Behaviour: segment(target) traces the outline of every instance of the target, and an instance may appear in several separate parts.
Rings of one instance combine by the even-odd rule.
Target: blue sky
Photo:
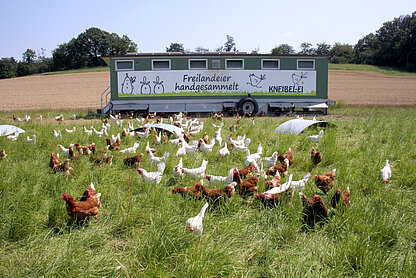
[[[138,44],[139,52],[164,52],[171,42],[183,43],[185,48],[192,51],[199,46],[213,50],[224,43],[227,35],[233,36],[238,50],[250,52],[258,47],[261,53],[270,53],[271,49],[282,43],[291,44],[297,51],[302,42],[318,43],[325,42],[332,45],[337,42],[355,44],[360,38],[379,29],[383,23],[401,15],[410,14],[416,10],[416,2],[407,0],[385,1],[365,1],[361,0],[339,1],[316,0],[278,1],[264,0],[250,1],[244,0],[178,1],[160,1],[156,0],[134,1],[94,1],[48,1],[44,0],[32,1],[3,1],[0,5],[0,58],[13,56],[20,61],[23,52],[29,48],[38,52],[44,47],[46,56],[51,56],[51,51],[60,44],[65,43],[92,26],[109,32],[127,36]]]

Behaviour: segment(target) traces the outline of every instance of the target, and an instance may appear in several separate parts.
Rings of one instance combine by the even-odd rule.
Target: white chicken
[[[291,185],[294,189],[295,190],[302,191],[305,187],[305,186],[311,175],[311,173],[307,173],[301,180],[297,181],[293,181],[292,180]]]
[[[41,114],[38,118],[35,119],[38,121],[42,121],[43,118]]]
[[[127,148],[119,151],[121,152],[119,153],[136,153],[136,151],[140,144],[136,142],[135,142],[132,147]]]
[[[156,152],[156,149],[150,147],[149,142],[147,142],[145,149],[146,152],[151,151],[152,152]]]
[[[56,146],[61,150],[63,154],[65,154],[69,156],[69,148],[65,148],[63,145],[59,144]],[[70,144],[69,147],[73,147],[74,145],[75,144]]]
[[[202,175],[200,174],[205,174],[206,166],[207,168],[208,161],[204,160],[203,161],[200,167],[192,169],[186,168],[181,168],[182,173],[186,175],[188,175],[194,177],[199,177]]]
[[[204,152],[211,152],[215,144],[215,138],[212,138],[209,144],[208,143],[207,145],[203,139],[199,139],[199,143],[198,145],[200,150]]]
[[[187,221],[187,227],[189,231],[198,231],[201,235],[203,231],[203,220],[205,212],[209,205],[208,202],[206,202],[197,216],[189,218]]]
[[[228,182],[231,182],[228,177],[221,176],[209,175],[204,175],[205,179],[207,179],[210,185],[225,184]]]
[[[120,133],[118,133],[117,136],[114,136],[112,133],[111,138],[112,136],[111,142],[114,143],[118,140],[120,140]]]
[[[316,135],[308,136],[308,139],[312,141],[314,143],[319,143],[324,133],[324,130],[320,130],[318,135]]]
[[[75,126],[71,129],[66,129],[65,127],[65,131],[68,133],[74,133],[76,131],[76,127]]]
[[[56,115],[55,120],[59,121],[63,121],[64,120],[64,116],[65,115],[61,114],[57,116]]]
[[[386,158],[386,163],[385,165],[380,172],[381,172],[381,177],[383,181],[384,182],[388,182],[391,177],[392,173],[391,168],[389,162],[388,158],[387,160]]]
[[[229,154],[230,154],[230,153],[227,147],[227,143],[225,143],[223,149],[222,147],[219,151],[219,154],[221,157],[226,155]]]
[[[19,132],[16,132],[12,134],[7,136],[6,139],[13,141],[16,141],[19,135]]]
[[[167,152],[166,151],[162,157],[156,157],[151,150],[146,150],[146,152],[148,155],[148,159],[151,164],[158,164],[164,162],[166,162],[166,159],[169,157],[169,153]]]
[[[183,162],[181,157],[179,161],[179,162],[173,169],[173,175],[176,176],[183,176],[183,171],[182,173],[181,168],[183,168]]]
[[[147,138],[149,136],[150,132],[150,128],[151,127],[147,126],[144,132],[136,132],[138,136],[138,137],[144,139],[142,138]]]
[[[29,115],[30,116],[26,115],[24,116],[26,117],[22,120],[27,122],[31,120],[31,116]]]
[[[222,144],[221,130],[221,126],[217,131],[214,132],[215,143],[219,145],[220,147]]]
[[[87,133],[88,135],[92,135],[93,131],[92,130],[88,130],[85,126],[86,125],[83,125],[84,133]]]
[[[161,144],[161,142],[162,136],[160,131],[158,135],[154,134],[155,141],[157,145]]]
[[[271,157],[266,157],[262,158],[263,163],[265,168],[268,168],[272,166],[276,165],[277,161],[278,153],[276,150],[272,155]]]
[[[29,143],[36,144],[36,137],[38,136],[34,135],[33,134],[33,138],[29,138],[31,137],[27,136],[27,142]]]
[[[61,131],[60,130],[56,131],[54,128],[53,133],[55,138],[59,138],[62,137]]]
[[[162,176],[165,169],[165,163],[161,163],[157,165],[158,170],[154,172],[148,172],[144,169],[140,168],[137,169],[137,171],[142,177],[144,181],[148,182],[152,182],[158,184],[161,182]]]
[[[247,153],[245,161],[245,165],[247,166],[251,164],[254,160],[254,162],[258,162],[260,160],[262,152],[262,147],[260,143],[256,153],[252,154],[251,155],[249,149],[247,149]]]

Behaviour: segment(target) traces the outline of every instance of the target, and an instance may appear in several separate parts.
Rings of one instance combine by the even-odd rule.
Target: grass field
[[[384,67],[371,65],[359,64],[329,64],[328,66],[329,70],[346,70],[371,71],[376,72],[387,75],[394,76],[416,76],[416,73],[409,72],[403,71],[389,67]]]
[[[275,207],[265,207],[252,197],[243,198],[236,193],[230,203],[224,203],[215,209],[209,206],[204,219],[204,231],[202,235],[187,231],[185,223],[188,218],[197,215],[206,201],[189,199],[170,193],[174,186],[195,184],[198,180],[186,177],[181,180],[173,178],[172,169],[179,159],[173,156],[178,148],[172,144],[163,144],[157,148],[159,157],[167,150],[171,154],[161,183],[157,186],[143,181],[135,169],[123,166],[124,155],[115,152],[112,167],[93,165],[85,155],[79,162],[71,162],[74,171],[70,177],[53,173],[48,166],[51,151],[57,152],[57,143],[68,147],[70,143],[88,144],[95,142],[98,148],[105,148],[105,140],[95,135],[89,136],[82,132],[82,125],[100,127],[100,120],[86,117],[58,122],[52,119],[58,112],[41,111],[45,120],[22,123],[13,123],[11,113],[0,112],[0,124],[14,124],[26,130],[14,143],[0,136],[0,149],[5,149],[8,154],[7,160],[0,160],[0,277],[279,277],[413,277],[416,272],[416,192],[415,188],[416,176],[416,108],[331,108],[325,119],[337,126],[326,129],[322,141],[316,145],[305,138],[318,132],[312,128],[297,136],[272,133],[273,129],[290,118],[256,118],[256,126],[250,126],[250,119],[244,119],[234,134],[252,138],[250,149],[252,153],[262,144],[264,156],[270,156],[275,150],[283,154],[290,146],[296,159],[289,171],[297,181],[309,171],[313,174],[322,174],[336,168],[335,188],[325,197],[310,178],[304,190],[305,196],[312,197],[314,193],[320,193],[329,208],[329,201],[336,189],[350,187],[352,205],[346,212],[332,211],[327,221],[313,229],[304,228],[301,221],[302,205],[296,192],[292,204],[284,202]],[[80,225],[70,220],[60,196],[65,192],[78,199],[91,181],[101,194],[102,205],[97,219],[92,219],[86,224]],[[230,168],[244,166],[245,154],[234,151],[224,159],[218,156],[219,147],[215,146],[213,152],[206,154],[199,152],[183,157],[184,168],[199,167],[203,159],[209,160],[206,174],[226,175]],[[131,147],[134,142],[140,141],[138,152],[143,152],[147,141],[154,147],[154,137],[140,140],[131,137],[122,139],[121,148]],[[381,183],[380,172],[387,158],[391,161],[393,176],[388,184]],[[324,160],[314,168],[310,161],[310,150],[313,145],[322,152]],[[222,133],[224,141],[236,119],[227,117]],[[211,138],[215,130],[211,125],[215,119],[204,119],[204,129]],[[155,172],[145,155],[140,167]],[[37,145],[26,143],[26,136],[37,135]],[[53,128],[61,130],[64,136],[57,140],[52,133]],[[122,130],[111,122],[110,134],[116,134]],[[67,134],[63,129],[77,127],[75,134]],[[260,178],[259,191],[264,192],[265,180]],[[72,116],[72,112],[63,111],[67,119]],[[40,113],[31,112],[32,119]]]

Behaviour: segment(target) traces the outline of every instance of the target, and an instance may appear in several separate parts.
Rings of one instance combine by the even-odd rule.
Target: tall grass
[[[273,129],[289,118],[256,118],[256,125],[251,127],[249,119],[244,119],[234,134],[239,135],[247,134],[252,140],[250,150],[254,153],[260,142],[264,148],[264,154],[270,156],[275,149],[281,154],[291,147],[296,160],[289,170],[297,181],[312,169],[312,175],[337,169],[336,188],[344,189],[350,186],[352,207],[345,211],[331,211],[328,220],[314,229],[305,228],[301,221],[302,204],[296,194],[292,204],[284,202],[275,207],[265,207],[251,197],[243,198],[236,194],[230,203],[226,202],[215,208],[209,207],[204,218],[204,233],[200,235],[188,232],[185,227],[186,219],[196,215],[204,204],[203,200],[188,199],[171,193],[171,187],[182,185],[189,186],[199,181],[193,178],[174,179],[172,171],[179,159],[173,156],[178,147],[166,144],[157,147],[159,156],[166,151],[171,152],[161,184],[157,186],[143,181],[135,169],[123,165],[123,155],[115,151],[113,167],[92,165],[86,156],[77,162],[70,162],[75,172],[69,177],[52,173],[48,166],[50,151],[57,152],[57,143],[67,146],[71,143],[89,144],[95,142],[98,148],[105,148],[105,139],[81,133],[82,125],[100,127],[100,120],[84,117],[76,121],[66,120],[61,123],[51,120],[55,113],[43,114],[44,122],[13,123],[10,113],[0,113],[0,124],[14,124],[26,130],[14,143],[0,136],[0,149],[4,148],[8,154],[7,160],[0,161],[0,277],[76,277],[81,276],[104,277],[306,277],[380,276],[389,277],[412,277],[415,273],[416,222],[415,205],[416,157],[415,108],[338,108],[329,111],[330,115],[325,118],[337,127],[327,128],[322,141],[314,146],[323,152],[324,161],[312,168],[309,156],[312,143],[305,138],[309,135],[316,134],[317,130],[307,130],[298,136],[272,133]],[[65,192],[78,199],[92,180],[101,195],[102,207],[97,218],[80,225],[69,219],[60,196]],[[184,167],[198,167],[204,158],[209,161],[206,174],[225,175],[231,167],[243,167],[245,154],[232,151],[228,157],[219,158],[217,145],[212,153],[195,153],[183,158]],[[382,183],[379,173],[387,157],[393,168],[393,179],[387,184]],[[310,197],[315,193],[322,194],[310,179],[303,193]],[[203,119],[206,132],[212,137],[215,129],[211,125],[214,119]],[[224,120],[223,139],[229,134],[229,128],[236,120],[229,118]],[[131,147],[138,139],[132,137],[123,139],[121,148]],[[157,169],[147,161],[145,154],[140,167],[153,171]],[[27,144],[25,136],[38,135],[37,145]],[[61,129],[64,138],[54,139],[51,129]],[[113,122],[109,133],[115,134],[121,130]],[[63,129],[77,127],[76,134],[66,134]],[[147,140],[141,140],[138,151],[143,153]],[[324,199],[328,206],[335,188]],[[264,179],[260,179],[259,190],[264,192]],[[154,147],[154,139],[149,137],[150,145]],[[67,119],[73,114],[64,111]]]

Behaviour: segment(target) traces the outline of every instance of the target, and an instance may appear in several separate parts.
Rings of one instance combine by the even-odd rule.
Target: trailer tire
[[[237,107],[238,107],[238,111],[243,114],[245,113],[249,113],[254,116],[258,111],[258,104],[256,100],[252,98],[248,97],[246,98],[244,98],[239,101]]]

